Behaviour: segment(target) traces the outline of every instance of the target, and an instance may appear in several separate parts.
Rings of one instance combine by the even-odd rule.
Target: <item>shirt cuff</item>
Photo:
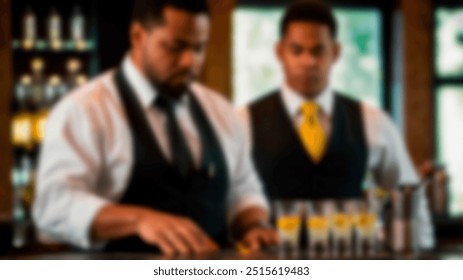
[[[263,209],[268,212],[270,211],[270,207],[268,202],[266,198],[262,195],[256,194],[250,194],[252,195],[248,195],[244,196],[236,202],[231,204],[228,211],[227,218],[227,223],[230,225],[237,216],[243,211],[247,209],[255,207],[259,207]]]
[[[99,197],[91,195],[85,197],[76,199],[74,204],[71,205],[69,219],[69,238],[72,244],[82,249],[99,249],[103,247],[105,243],[103,242],[93,242],[91,235],[91,226],[98,212],[105,206],[109,204],[109,202]]]

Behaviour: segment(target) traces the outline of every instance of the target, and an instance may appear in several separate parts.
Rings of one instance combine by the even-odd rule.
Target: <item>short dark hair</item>
[[[210,12],[207,0],[135,0],[132,15],[132,21],[136,21],[141,23],[144,25],[149,25],[163,22],[163,12],[166,7],[171,7],[179,9],[194,14],[200,14],[204,13],[208,15],[210,14]]]
[[[337,23],[332,11],[332,8],[327,4],[323,2],[316,0],[304,0],[302,1],[298,1],[290,5],[285,12],[280,25],[280,36],[283,37],[285,35],[289,25],[294,22],[300,21],[313,22],[323,24],[328,26],[331,34],[334,39],[337,35]]]

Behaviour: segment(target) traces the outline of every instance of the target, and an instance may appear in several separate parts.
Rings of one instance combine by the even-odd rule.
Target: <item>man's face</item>
[[[277,55],[283,67],[285,73],[286,81],[292,89],[310,98],[316,97],[327,87],[331,68],[336,61],[339,55],[339,46],[333,38],[327,25],[316,23],[302,21],[290,23],[284,36],[277,45]]]
[[[185,90],[191,81],[195,80],[200,74],[205,59],[206,47],[209,35],[209,19],[207,14],[193,14],[174,8],[166,7],[164,10],[164,23],[150,28],[138,27],[138,31],[144,34],[134,35],[133,27],[132,32],[132,46],[135,52],[138,53],[144,73],[149,78],[151,82],[159,87],[175,92],[179,92]]]

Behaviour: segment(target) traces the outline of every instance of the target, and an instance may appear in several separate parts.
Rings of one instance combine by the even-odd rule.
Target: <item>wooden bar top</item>
[[[306,252],[301,252],[296,255],[283,254],[276,249],[271,249],[255,253],[245,254],[241,254],[232,249],[227,249],[214,253],[196,256],[179,256],[169,257],[154,253],[153,254],[145,253],[114,253],[92,252],[69,252],[35,253],[14,253],[2,256],[0,254],[0,260],[280,260],[287,259],[291,260],[334,259],[343,260],[347,259],[358,260],[452,260],[459,259],[463,260],[463,239],[458,240],[448,240],[442,243],[436,250],[423,252],[415,255],[406,255],[402,254],[394,255],[390,253],[382,253],[371,257],[365,256],[357,256],[345,258],[310,258]]]

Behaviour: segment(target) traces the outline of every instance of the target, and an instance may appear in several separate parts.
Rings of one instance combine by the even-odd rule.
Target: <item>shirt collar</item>
[[[281,89],[283,102],[290,116],[296,116],[300,113],[300,109],[303,103],[307,101],[307,99],[284,83]],[[330,86],[329,86],[324,90],[312,101],[319,105],[323,112],[329,116],[331,116],[333,111],[334,93]]]
[[[154,103],[158,95],[158,91],[148,80],[136,67],[132,59],[128,53],[124,59],[122,68],[125,75],[129,83],[132,87],[140,103],[144,109],[150,108]],[[175,103],[176,107],[178,106],[182,107],[187,105],[189,101],[188,94],[185,94],[179,101]]]
[[[137,69],[130,56],[131,55],[126,55],[125,59],[124,59],[122,68],[125,75],[129,83],[132,87],[139,101],[143,108],[149,108],[153,103],[158,94],[154,86],[152,86],[145,76]]]

